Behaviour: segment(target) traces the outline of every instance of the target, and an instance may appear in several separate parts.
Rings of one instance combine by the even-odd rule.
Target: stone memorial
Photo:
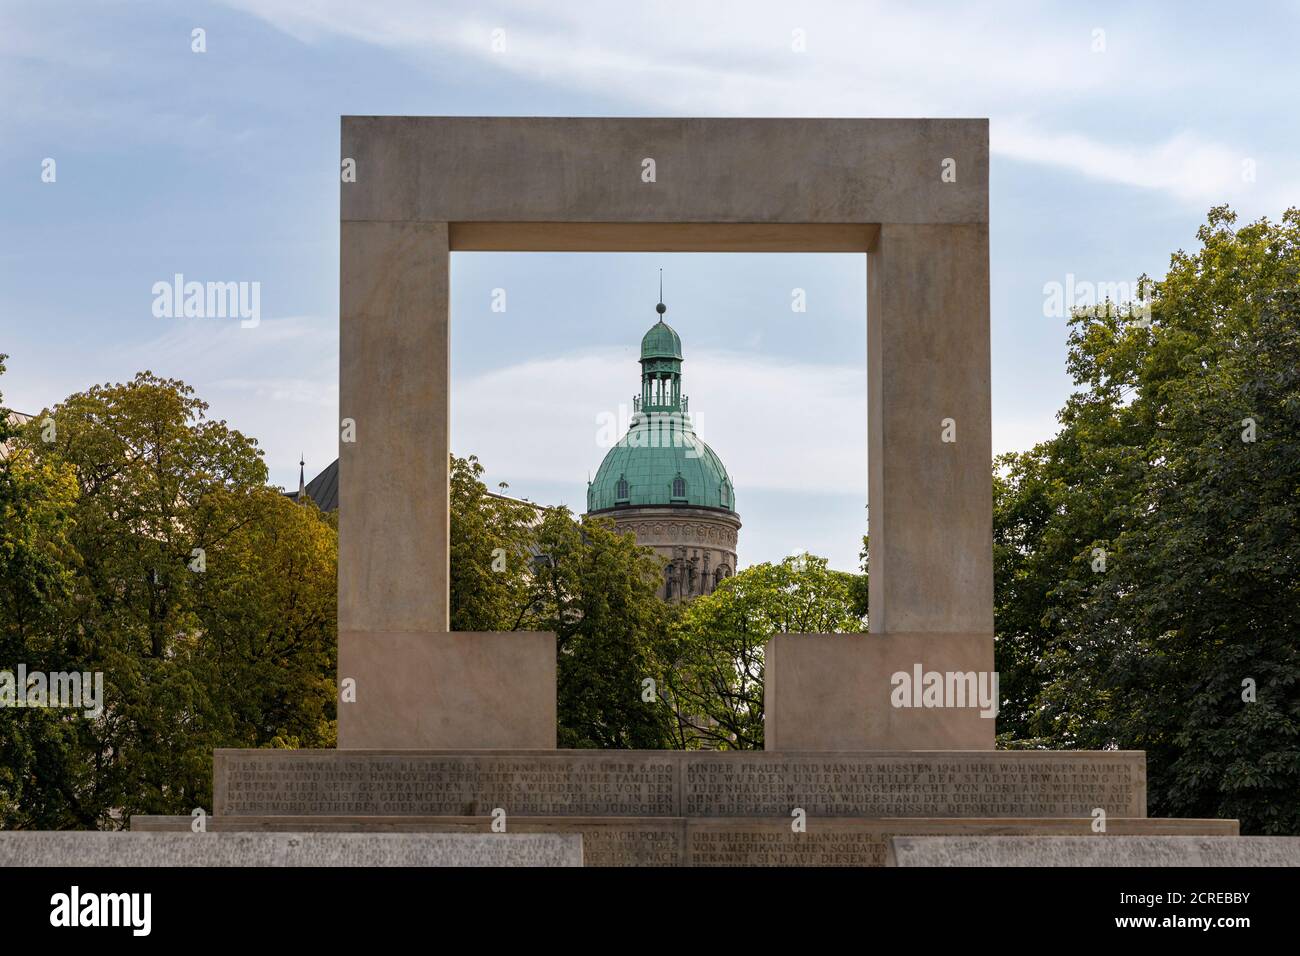
[[[355,430],[340,448],[338,751],[222,750],[215,753],[213,834],[430,834],[482,837],[483,852],[506,853],[493,822],[512,834],[581,838],[586,866],[875,866],[916,861],[926,838],[974,849],[983,840],[1076,841],[1102,860],[1122,856],[1137,838],[1233,841],[1236,820],[1147,820],[1145,754],[1133,752],[995,751],[989,300],[988,122],[980,120],[343,117],[341,145],[358,176],[340,187],[340,414]],[[598,752],[555,749],[556,646],[553,635],[449,632],[449,316],[451,252],[481,251],[855,252],[864,254],[867,281],[870,634],[780,635],[767,645],[764,752]],[[189,817],[135,817],[135,832],[187,830]],[[640,178],[646,156],[657,163],[653,182]]]
[[[868,691],[889,684],[881,668],[918,664],[938,673],[991,672],[993,656],[992,484],[990,472],[988,122],[982,119],[697,119],[388,117],[342,118],[341,154],[356,161],[356,181],[340,184],[340,416],[355,425],[354,439],[339,443],[339,680],[355,690],[338,712],[340,749],[537,749],[555,746],[536,735],[554,724],[555,641],[542,635],[483,635],[449,633],[450,263],[454,251],[860,252],[867,279],[868,474],[871,530],[870,629],[881,641],[844,641],[837,669],[857,680],[807,699],[799,677],[821,668],[814,642],[793,642],[783,651],[774,714],[778,750],[993,749],[993,720],[970,708],[895,713]],[[657,164],[653,183],[640,179],[646,156]],[[486,649],[473,660],[477,637]]]

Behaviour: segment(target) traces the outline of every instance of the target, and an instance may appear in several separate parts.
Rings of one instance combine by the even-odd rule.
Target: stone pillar
[[[982,223],[950,225],[884,224],[868,258],[868,309],[870,625],[871,633],[941,633],[979,635],[991,645],[993,625],[991,438],[988,227]],[[955,442],[943,441],[946,419]]]
[[[355,442],[340,442],[338,627],[340,632],[446,632],[449,628],[449,231],[445,223],[347,221],[341,223],[340,346],[340,418],[355,420]]]
[[[552,749],[556,746],[555,635],[548,633],[449,633],[449,236],[446,222],[343,221],[341,229],[340,356],[340,416],[355,421],[355,441],[340,444],[339,627],[339,680],[351,680],[356,700],[340,695],[338,741],[339,749]]]

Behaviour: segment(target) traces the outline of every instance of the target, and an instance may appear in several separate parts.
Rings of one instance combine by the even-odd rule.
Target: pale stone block
[[[339,638],[338,680],[355,680],[356,702],[340,700],[338,712],[339,748],[343,751],[365,748],[392,748],[438,750],[528,749],[543,750],[556,748],[556,638],[552,632],[510,632],[395,633],[341,632]]]
[[[994,657],[992,635],[923,634],[815,635],[784,634],[773,637],[766,646],[764,664],[764,734],[766,751],[994,750],[996,718],[983,715],[978,692],[982,684],[986,699],[993,700]],[[898,694],[910,704],[917,702],[912,689],[918,664],[923,671],[955,676],[948,688],[969,695],[971,680],[955,675],[972,675],[977,693],[962,707],[897,707],[893,674],[904,673],[909,678]],[[952,697],[948,703],[960,703],[962,698]]]
[[[356,159],[357,181],[340,186],[343,221],[698,223],[943,223],[988,221],[988,119],[642,118],[344,116],[341,131],[342,156]],[[941,182],[944,159],[956,162],[956,182]],[[655,160],[655,182],[643,182],[644,159]]]
[[[890,839],[900,835],[1004,835],[1091,834],[1091,818],[976,819],[904,818],[809,818],[805,832],[794,832],[788,819],[759,818],[609,817],[507,817],[511,833],[580,834],[586,866],[889,866]],[[489,833],[491,817],[270,817],[210,817],[206,824],[212,832],[381,832]],[[1236,820],[1157,819],[1111,817],[1101,838],[1132,834],[1234,836],[1238,833]],[[188,831],[192,822],[189,817],[136,817],[131,822],[133,832]]]
[[[987,867],[1300,867],[1300,837],[1124,835],[1099,837],[995,836],[894,836],[891,842],[897,866],[910,867],[942,866]]]
[[[446,632],[448,621],[449,262],[456,235],[470,248],[666,248],[863,249],[868,252],[869,487],[871,504],[871,631],[881,633],[992,634],[988,237],[988,125],[986,120],[485,118],[479,117],[344,117],[341,154],[356,161],[357,181],[341,184],[340,415],[355,422],[356,441],[340,445],[339,629],[342,634]],[[364,737],[343,722],[339,728],[343,746],[416,746],[441,735],[366,716]],[[955,419],[956,442],[941,442],[941,422]],[[478,737],[456,737],[439,745],[470,747]],[[654,182],[643,180],[647,160],[655,161]]]

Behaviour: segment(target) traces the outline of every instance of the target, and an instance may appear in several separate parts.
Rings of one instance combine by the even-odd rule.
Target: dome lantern
[[[655,306],[659,319],[643,336],[641,344],[642,387],[640,396],[634,400],[634,410],[641,412],[685,412],[687,399],[681,394],[681,371],[682,355],[680,337],[663,319],[667,309],[662,300],[662,276],[661,272],[659,303]]]

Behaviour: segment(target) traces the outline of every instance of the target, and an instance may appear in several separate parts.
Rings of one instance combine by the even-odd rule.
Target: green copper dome
[[[606,455],[588,489],[588,512],[640,506],[680,506],[713,508],[735,513],[734,487],[720,458],[695,434],[687,409],[687,399],[681,392],[681,345],[679,335],[661,319],[666,307],[659,305],[660,320],[643,336],[641,348],[642,394],[634,399],[634,414],[628,432]]]
[[[641,359],[674,359],[680,361],[682,357],[680,338],[677,333],[661,319],[646,333],[641,342]]]
[[[653,505],[675,505],[714,508],[735,512],[734,490],[722,460],[694,433],[687,414],[653,414],[637,416],[625,436],[607,453],[588,489],[588,512],[617,508]]]

